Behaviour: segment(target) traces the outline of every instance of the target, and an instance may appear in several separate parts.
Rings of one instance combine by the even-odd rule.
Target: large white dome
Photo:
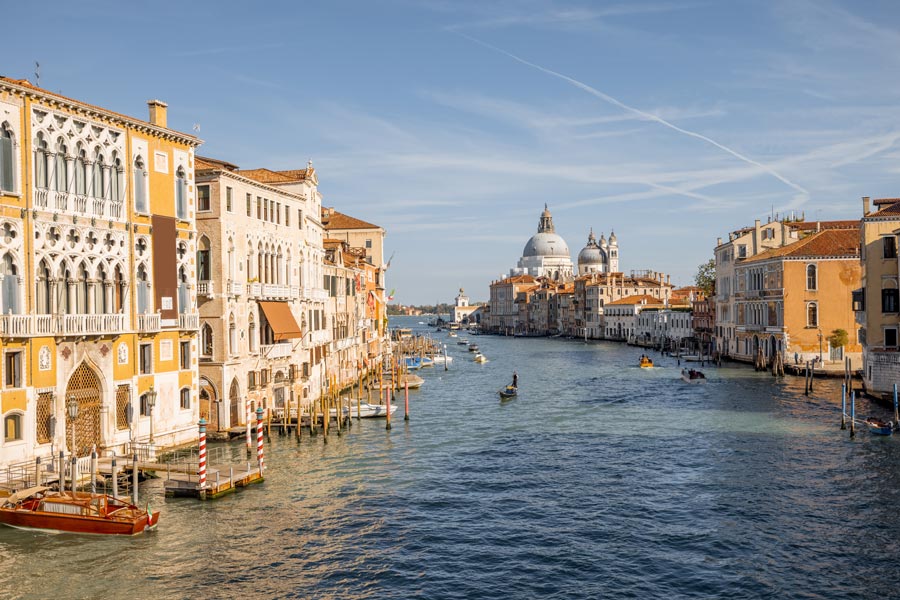
[[[555,233],[545,232],[539,232],[532,236],[527,243],[523,252],[523,257],[545,256],[566,257],[571,257],[570,252],[566,243],[563,238]]]

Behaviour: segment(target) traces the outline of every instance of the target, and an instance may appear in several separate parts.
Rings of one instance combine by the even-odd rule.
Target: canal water
[[[692,387],[681,382],[675,359],[653,355],[659,367],[647,371],[636,367],[641,350],[614,343],[480,336],[473,338],[490,361],[479,365],[456,339],[431,332],[446,343],[453,361],[448,372],[441,367],[420,371],[426,384],[410,396],[411,419],[404,423],[402,402],[389,432],[383,420],[364,420],[340,437],[273,437],[267,451],[268,476],[263,484],[212,502],[165,498],[160,479],[142,485],[142,500],[163,511],[158,531],[129,539],[40,534],[0,528],[0,587],[9,598],[725,598],[867,598],[900,596],[899,438],[877,438],[862,430],[853,441],[840,429],[839,386],[819,381],[812,397],[804,396],[802,378],[777,379],[742,367],[706,368],[708,385]],[[520,397],[501,405],[497,392],[516,370],[519,375]],[[392,322],[430,332],[415,319],[396,319]],[[887,415],[886,411],[862,402],[858,412]]]

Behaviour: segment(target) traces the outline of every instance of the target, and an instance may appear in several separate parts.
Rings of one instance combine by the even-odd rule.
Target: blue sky
[[[487,299],[489,282],[514,267],[546,202],[575,259],[590,230],[618,234],[622,270],[651,269],[671,273],[674,282],[688,284],[721,235],[775,212],[805,211],[807,219],[858,218],[862,196],[897,196],[900,152],[900,7],[894,1],[617,1],[613,2],[421,0],[316,2],[139,3],[93,2],[4,5],[4,51],[0,75],[33,79],[34,61],[40,61],[43,88],[146,119],[146,100],[157,97],[169,103],[169,126],[189,133],[196,123],[206,144],[198,152],[249,168],[297,169],[313,159],[326,205],[386,227],[386,258],[395,252],[387,282],[402,303],[450,301],[462,285],[473,300]]]

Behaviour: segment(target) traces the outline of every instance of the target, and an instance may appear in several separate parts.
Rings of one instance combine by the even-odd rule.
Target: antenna
[[[201,127],[199,123],[195,123],[192,128],[193,130],[194,131],[199,133],[201,129]]]
[[[34,73],[36,81],[36,85],[40,88],[40,65],[38,61],[35,61],[35,69]]]

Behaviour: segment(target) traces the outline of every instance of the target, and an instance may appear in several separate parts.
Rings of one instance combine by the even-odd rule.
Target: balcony
[[[214,297],[214,282],[211,280],[204,280],[197,283],[198,296],[203,296],[209,298]]]
[[[290,289],[290,296],[295,299],[300,297],[300,292],[301,288],[298,286],[291,286]]]
[[[229,295],[237,297],[243,295],[244,293],[245,284],[229,281],[227,284],[226,290]]]
[[[178,320],[179,329],[184,330],[199,330],[199,313],[180,313]]]
[[[98,335],[117,334],[126,332],[128,323],[125,314],[99,314],[49,315],[45,314],[35,315],[15,315],[9,314],[0,316],[0,335],[11,337],[23,337],[43,335],[52,336],[91,335]]]
[[[248,297],[252,298],[256,298],[260,297],[262,290],[262,285],[259,283],[247,283],[247,293]]]
[[[289,286],[277,284],[262,284],[262,288],[261,293],[264,298],[275,299],[288,299],[290,292]]]
[[[327,291],[322,288],[304,288],[303,298],[314,301],[327,301],[329,296]]]
[[[138,332],[145,333],[157,332],[161,330],[161,318],[159,313],[148,313],[144,314],[138,314],[136,320],[136,329]]]
[[[278,343],[276,344],[260,346],[260,351],[262,356],[269,359],[286,358],[292,355],[293,344],[289,343]]]

